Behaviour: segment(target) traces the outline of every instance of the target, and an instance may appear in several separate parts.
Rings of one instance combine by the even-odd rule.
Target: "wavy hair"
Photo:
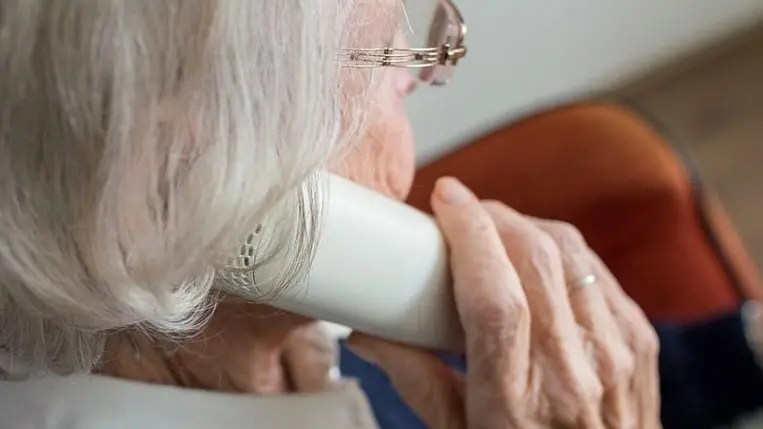
[[[315,244],[321,169],[335,152],[350,143],[361,125],[369,79],[342,68],[335,58],[338,48],[356,40],[364,23],[359,0],[0,0],[0,116],[0,355],[6,372],[43,371],[66,373],[87,371],[98,361],[108,332],[132,326],[169,333],[193,331],[202,325],[215,301],[215,265],[258,225],[270,218],[286,228],[272,254],[290,262],[283,278],[290,279],[304,271]],[[252,291],[227,290],[254,299]]]

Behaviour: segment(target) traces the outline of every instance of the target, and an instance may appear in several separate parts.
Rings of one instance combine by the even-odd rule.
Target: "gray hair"
[[[318,172],[348,139],[361,114],[366,77],[355,79],[336,62],[336,51],[357,33],[357,0],[0,0],[0,115],[0,352],[6,371],[18,369],[64,373],[88,371],[99,359],[107,332],[131,326],[171,333],[198,329],[214,304],[215,268],[211,261],[220,261],[260,223],[275,219],[287,229],[279,249],[291,263],[290,277],[305,267],[315,243],[316,195],[320,182]],[[337,82],[360,83],[351,92]],[[251,291],[230,290],[248,297]]]

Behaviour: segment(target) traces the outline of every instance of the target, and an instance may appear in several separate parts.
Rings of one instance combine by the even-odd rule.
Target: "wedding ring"
[[[578,290],[589,286],[595,284],[598,280],[597,276],[593,273],[579,278],[567,284],[569,293],[572,293]]]

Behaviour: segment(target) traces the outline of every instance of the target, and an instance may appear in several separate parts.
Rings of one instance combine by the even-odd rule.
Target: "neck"
[[[284,358],[294,333],[310,323],[309,319],[277,310],[267,306],[230,301],[221,303],[215,311],[208,325],[199,334],[182,341],[152,338],[145,332],[127,331],[114,334],[107,343],[106,353],[98,370],[99,374],[147,382],[220,391],[265,394],[283,393],[295,390]]]

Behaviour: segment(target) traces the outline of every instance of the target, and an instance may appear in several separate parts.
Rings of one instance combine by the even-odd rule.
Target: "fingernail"
[[[451,205],[462,205],[469,201],[471,197],[471,191],[458,180],[451,177],[445,177],[438,180],[436,190],[436,195],[441,202]]]

